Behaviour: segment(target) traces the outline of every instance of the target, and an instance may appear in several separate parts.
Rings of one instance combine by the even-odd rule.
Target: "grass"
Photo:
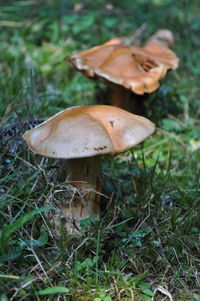
[[[155,291],[154,300],[182,300],[200,301],[200,227],[200,150],[200,122],[199,75],[200,65],[199,36],[200,22],[199,13],[200,7],[197,1],[183,1],[161,0],[125,1],[113,1],[113,10],[106,9],[106,1],[83,1],[83,9],[79,12],[73,12],[75,1],[55,1],[41,0],[36,2],[32,1],[2,1],[0,6],[1,26],[0,66],[1,80],[0,86],[1,144],[0,167],[1,171],[0,188],[0,300],[82,300],[86,301],[135,300],[151,300]],[[161,84],[161,88],[145,100],[145,115],[156,123],[158,129],[154,135],[143,144],[124,154],[114,158],[104,157],[102,175],[103,186],[102,213],[100,220],[93,217],[83,221],[84,232],[81,238],[66,236],[61,226],[59,239],[48,217],[54,214],[53,201],[58,190],[65,193],[68,188],[64,185],[65,173],[62,162],[37,156],[28,151],[21,137],[27,128],[47,117],[63,109],[74,105],[97,103],[96,95],[97,83],[70,69],[64,60],[64,56],[103,42],[115,36],[129,35],[143,24],[147,26],[141,38],[142,42],[158,28],[168,28],[174,32],[176,39],[174,49],[180,58],[180,68],[175,72],[170,72]],[[31,123],[23,120],[36,120]]]

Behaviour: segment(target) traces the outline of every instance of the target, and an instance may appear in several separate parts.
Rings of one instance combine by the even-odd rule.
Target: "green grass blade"
[[[69,291],[69,289],[68,288],[57,286],[53,286],[55,287],[50,287],[43,290],[40,290],[38,293],[38,295],[49,295],[63,293],[68,293]]]
[[[22,217],[16,220],[15,222],[5,226],[3,228],[0,240],[2,248],[3,249],[5,248],[9,241],[9,239],[12,233],[19,229],[28,221],[36,215],[43,212],[54,208],[50,206],[48,206],[46,207],[38,208],[34,210],[33,210]]]
[[[19,276],[11,275],[0,274],[0,278],[9,279],[19,280],[21,278]]]

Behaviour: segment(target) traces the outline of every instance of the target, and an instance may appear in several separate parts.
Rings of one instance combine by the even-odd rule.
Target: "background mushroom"
[[[123,39],[119,38],[114,39],[106,43],[78,53],[68,57],[67,59],[76,69],[85,73],[89,77],[99,78],[111,87],[111,104],[123,108],[128,108],[129,96],[130,91],[136,94],[141,95],[154,92],[159,86],[159,80],[165,76],[166,72],[170,69],[176,69],[178,65],[178,59],[175,53],[166,47],[165,48],[161,42],[155,43],[159,40],[162,32],[158,35],[159,39],[153,38],[143,48],[135,46],[128,46],[123,43]]]
[[[100,155],[111,155],[113,156],[126,151],[144,140],[154,132],[154,124],[146,118],[132,114],[116,107],[100,105],[88,106],[73,107],[60,112],[36,127],[26,132],[23,136],[31,150],[41,155],[55,158],[68,159],[68,176],[67,181],[76,188],[85,189],[86,191],[84,198],[79,197],[71,202],[66,202],[62,207],[63,214],[72,223],[66,223],[66,228],[69,233],[76,233],[80,227],[80,220],[94,214],[99,215],[100,211],[99,206],[100,181],[99,177],[100,171]]]
[[[147,43],[153,42],[161,45],[165,47],[169,47],[173,46],[174,42],[174,36],[172,32],[170,30],[166,29],[159,29],[148,39]]]

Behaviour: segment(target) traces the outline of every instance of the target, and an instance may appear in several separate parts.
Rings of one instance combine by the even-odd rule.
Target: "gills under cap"
[[[96,105],[92,106],[84,106],[74,107],[64,110],[50,118],[38,126],[26,132],[23,137],[26,141],[30,149],[34,152],[48,157],[69,159],[95,156],[100,155],[115,155],[125,151],[140,143],[153,133],[155,129],[154,124],[146,118],[132,114],[122,109],[115,107],[103,105]]]

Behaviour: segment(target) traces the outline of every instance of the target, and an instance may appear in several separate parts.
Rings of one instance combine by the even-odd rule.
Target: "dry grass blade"
[[[168,297],[170,301],[173,301],[172,295],[171,294],[168,290],[161,286],[157,287],[154,291],[154,295],[159,292],[160,293],[164,295],[165,296],[164,299],[160,299],[162,300],[166,300],[166,298],[167,297]],[[155,299],[155,297],[156,296],[152,297],[152,301],[156,300]]]

